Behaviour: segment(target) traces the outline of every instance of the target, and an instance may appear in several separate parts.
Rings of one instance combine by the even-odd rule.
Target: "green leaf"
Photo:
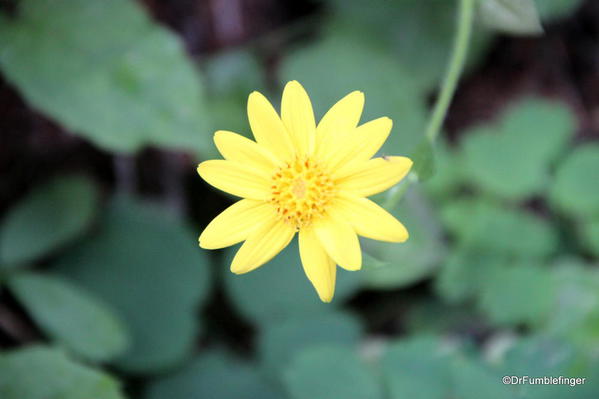
[[[517,397],[511,386],[502,384],[502,379],[503,375],[499,371],[489,367],[480,361],[469,359],[465,357],[459,357],[454,359],[451,366],[454,387],[452,397],[463,399],[477,399],[481,398],[490,399],[516,399]]]
[[[211,143],[201,90],[202,85],[178,38],[169,31],[153,23],[136,2],[125,0],[108,0],[97,2],[82,0],[26,0],[19,2],[18,15],[0,26],[0,67],[9,81],[19,89],[29,103],[58,121],[70,130],[109,150],[132,151],[149,144],[189,150],[207,148]]]
[[[564,337],[587,353],[594,353],[599,347],[599,272],[594,268],[577,259],[565,259],[558,262],[553,271],[553,277],[557,288],[551,317],[545,330],[550,336]]]
[[[419,88],[421,94],[427,93],[437,85],[444,73],[449,59],[456,27],[457,1],[423,0],[404,0],[400,1],[374,0],[366,2],[359,0],[329,0],[332,5],[330,24],[324,28],[328,31],[347,29],[353,31],[358,37],[371,36],[376,43],[398,59],[407,75]],[[469,48],[469,65],[475,64],[484,54],[492,38],[488,31],[478,29],[473,36]]]
[[[541,24],[534,0],[482,0],[477,3],[479,3],[479,14],[481,22],[486,26],[501,32],[516,35],[538,35],[544,33]]]
[[[444,199],[453,195],[459,190],[463,179],[459,159],[454,150],[441,136],[435,143],[435,155],[434,159],[435,167],[435,174],[428,180],[424,184],[425,191],[435,199]]]
[[[97,399],[124,399],[117,381],[110,376],[98,370],[76,363],[59,350],[40,346],[33,346],[19,349],[8,352],[0,353],[0,398],[5,399],[47,399],[51,398],[72,399],[92,398]]]
[[[260,66],[259,61],[256,56],[244,48],[235,48],[235,49],[217,53],[204,60],[203,67],[206,78],[206,84],[211,95],[216,97],[221,96],[241,95],[245,101],[252,90],[265,89],[263,81],[263,73]],[[243,116],[246,120],[247,125],[247,118],[244,111]]]
[[[128,346],[128,335],[121,321],[117,319],[110,309],[92,295],[79,287],[72,285],[68,281],[52,276],[33,273],[19,273],[9,278],[8,284],[12,292],[36,322],[49,336],[77,354],[94,361],[102,361],[107,360],[121,353]]]
[[[440,269],[435,282],[437,291],[445,300],[451,303],[459,302],[476,297],[481,290],[481,286],[494,270],[505,265],[505,260],[501,257],[495,256],[485,251],[475,250],[463,247],[455,249]]]
[[[362,252],[362,270],[378,269],[380,268],[389,267],[390,263],[386,261],[381,260],[373,256],[366,252]]]
[[[540,15],[542,20],[550,20],[562,18],[567,16],[578,10],[583,3],[583,0],[536,0],[537,9]]]
[[[482,296],[485,303],[484,310],[491,313],[494,321],[501,323],[510,318],[501,312],[511,312],[511,307],[502,304],[500,299],[513,289],[514,295],[523,300],[528,294],[528,288],[517,283],[505,287],[497,282],[506,280],[510,282],[518,278],[520,271],[512,272],[508,271],[508,266],[518,260],[525,262],[541,263],[556,251],[558,243],[557,234],[547,221],[525,211],[496,205],[479,199],[464,198],[446,205],[442,213],[447,229],[453,233],[456,243],[452,253],[441,268],[436,281],[436,288],[443,298],[451,302],[457,302]],[[526,320],[532,322],[534,310],[526,309],[527,305],[540,309],[543,305],[542,291],[547,290],[546,294],[551,294],[551,284],[541,287],[534,282],[528,281],[521,284],[530,284],[530,289],[539,289],[537,302],[525,300],[526,304],[522,306],[514,306],[514,319],[525,320],[519,310],[532,317]],[[539,277],[545,284],[548,276],[544,273]]]
[[[524,153],[529,146],[523,143],[525,136],[519,139],[502,135],[489,126],[474,128],[464,136],[461,143],[462,151],[461,155],[464,173],[466,180],[473,185],[478,187],[495,196],[512,200],[520,200],[542,192],[549,179],[548,172]]]
[[[445,341],[435,337],[423,335],[401,340],[393,344],[385,355],[382,364],[383,375],[388,388],[390,399],[416,398],[429,399],[444,399],[449,398],[472,399],[484,398],[501,399],[515,399],[516,397],[509,387],[502,386],[501,381],[502,375],[496,370],[483,363],[478,357],[470,356],[455,342]]]
[[[259,373],[255,364],[237,359],[222,351],[213,351],[204,353],[180,370],[150,383],[144,398],[149,399],[189,399],[193,398],[220,399],[280,399],[284,398],[265,382],[264,378]]]
[[[253,139],[248,122],[247,113],[247,102],[249,93],[255,90],[263,92],[267,91],[264,83],[263,74],[256,56],[243,48],[217,53],[204,61],[203,68],[209,98],[206,104],[210,112],[214,126],[221,130],[227,130],[239,133]],[[215,152],[214,156],[218,158],[221,156]],[[203,153],[205,159],[207,153]],[[212,144],[211,148],[215,148]]]
[[[321,117],[331,106],[351,91],[360,90],[364,92],[366,97],[365,108],[362,118],[363,122],[387,115],[395,122],[395,126],[381,151],[387,155],[403,155],[410,154],[420,142],[425,122],[425,114],[424,103],[412,78],[390,53],[380,48],[379,44],[366,35],[359,35],[349,30],[334,30],[322,40],[311,46],[296,51],[287,56],[281,66],[281,75],[284,81],[297,80],[305,87],[311,98],[317,117]]]
[[[576,355],[571,345],[564,341],[553,340],[540,336],[534,336],[519,342],[507,352],[503,361],[502,368],[506,375],[513,376],[541,377],[546,376],[561,376],[574,377],[580,374],[573,369]],[[575,395],[571,396],[573,389],[567,385],[538,385],[524,384],[519,387],[523,398],[532,399],[562,398],[566,399],[573,398],[583,399],[590,396],[581,396]]]
[[[599,258],[599,218],[596,220],[587,222],[583,225],[581,229],[582,233],[582,238],[585,245],[589,250],[592,253]]]
[[[126,321],[132,337],[131,348],[116,360],[116,365],[122,370],[138,373],[156,372],[179,364],[190,352],[199,329],[196,311],[207,295],[209,287],[209,263],[206,252],[196,247],[196,233],[190,231],[178,221],[168,217],[166,210],[147,206],[129,199],[120,198],[110,206],[97,234],[70,252],[57,263],[56,270],[80,284],[112,306],[122,320]]]
[[[0,267],[12,267],[35,260],[43,256],[51,254],[79,236],[88,228],[96,212],[98,205],[98,193],[96,188],[90,180],[81,176],[63,176],[36,188],[7,214],[0,225]]]
[[[466,247],[499,255],[540,258],[544,258],[556,251],[558,244],[557,233],[547,220],[523,210],[510,208],[479,199],[465,197],[452,202],[443,208],[441,216],[447,229],[454,234],[460,244]]]
[[[430,205],[421,193],[414,186],[406,194],[404,200],[392,214],[405,225],[410,235],[409,239],[404,243],[391,243],[369,240],[363,240],[363,247],[368,254],[380,264],[388,266],[380,267],[374,267],[367,263],[369,258],[364,258],[364,273],[366,284],[370,287],[378,289],[386,289],[402,287],[412,284],[429,276],[434,272],[445,252],[440,225]]]
[[[508,110],[508,111],[497,124],[475,128],[466,134],[462,140],[462,156],[464,176],[474,185],[494,195],[511,200],[521,200],[544,192],[550,180],[549,173],[552,163],[564,149],[574,129],[574,117],[566,107],[556,103],[530,99],[522,101]]]
[[[548,376],[553,377],[586,378],[585,384],[573,386],[566,384],[538,384],[526,383],[517,386],[519,398],[530,399],[582,399],[593,398],[599,390],[599,365],[595,355],[586,351],[578,351],[568,341],[561,339],[556,339],[542,335],[538,335],[521,340],[507,351],[500,365],[502,374],[512,376],[527,376],[531,378]]]
[[[284,371],[284,382],[291,399],[329,399],[333,398],[356,399],[378,399],[383,397],[381,386],[367,366],[360,361],[353,351],[342,347],[326,346],[312,347],[298,354]]]
[[[383,378],[389,394],[389,399],[419,398],[426,399],[444,399],[448,397],[452,384],[450,370],[450,366],[452,351],[442,347],[440,342],[435,337],[422,336],[398,341],[390,347],[382,360],[381,366]]]
[[[425,181],[432,177],[436,169],[435,162],[435,155],[433,147],[428,139],[424,138],[414,151],[411,157],[414,163],[414,171],[417,176],[419,181]]]
[[[533,263],[519,262],[518,264],[495,268],[492,273],[484,279],[480,292],[479,307],[493,322],[499,325],[509,325],[521,323],[536,326],[547,320],[554,305],[554,298],[556,294],[556,284],[549,269],[538,266]]]
[[[589,217],[599,216],[599,185],[596,183],[597,179],[597,175],[596,171],[599,170],[599,144],[587,144],[578,147],[567,156],[559,166],[556,174],[555,181],[551,189],[550,198],[551,202],[555,207],[571,216]]]
[[[417,398],[426,399],[444,399],[449,398],[472,399],[484,398],[501,399],[586,399],[592,397],[597,388],[594,378],[599,371],[595,360],[588,361],[585,353],[575,353],[570,345],[562,341],[549,340],[545,337],[537,337],[520,341],[503,355],[493,364],[488,364],[475,353],[460,348],[454,341],[425,336],[417,336],[398,341],[390,347],[381,362],[381,369],[389,399]],[[567,386],[522,384],[511,386],[502,383],[502,377],[507,375],[536,377],[549,376],[587,376],[587,384],[574,388]]]
[[[277,376],[280,370],[286,367],[295,355],[309,347],[327,344],[333,344],[350,348],[356,348],[361,335],[361,326],[355,318],[348,314],[333,312],[333,313],[296,318],[292,318],[279,323],[272,323],[264,326],[258,342],[260,358],[265,370],[272,376]]]
[[[299,317],[328,312],[333,308],[341,304],[358,290],[362,284],[362,272],[349,272],[337,267],[337,279],[335,295],[332,305],[321,302],[312,286],[306,277],[301,265],[297,240],[294,239],[291,244],[272,260],[258,269],[243,275],[237,275],[225,270],[225,276],[226,288],[238,310],[247,318],[260,324],[272,322],[277,322],[290,317]],[[234,254],[235,248],[228,251],[227,269]]]
[[[536,145],[527,148],[527,154],[536,160],[550,162],[556,159],[567,147],[576,129],[576,118],[573,112],[566,104],[539,98],[529,98],[521,100],[509,108],[499,123],[499,133],[507,136],[524,140],[521,144],[528,144],[527,139]]]

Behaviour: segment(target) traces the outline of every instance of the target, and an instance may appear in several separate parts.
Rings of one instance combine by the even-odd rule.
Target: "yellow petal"
[[[336,266],[333,260],[329,257],[316,236],[313,229],[308,228],[300,231],[299,236],[299,244],[300,256],[305,273],[308,278],[316,290],[320,298],[324,302],[330,302],[334,295],[336,276]]]
[[[346,142],[346,144],[341,143],[338,150],[330,159],[329,165],[331,169],[334,169],[348,163],[364,161],[369,160],[382,146],[388,137],[392,127],[392,120],[386,117],[382,117],[368,122],[356,128]]]
[[[314,230],[320,242],[334,262],[345,269],[350,270],[360,270],[362,261],[360,246],[358,238],[354,230],[347,222],[337,218],[329,217],[321,220],[314,225]]]
[[[408,238],[408,233],[405,227],[394,217],[381,207],[369,199],[348,196],[344,196],[336,199],[335,207],[340,216],[349,222],[349,223],[359,235],[376,240],[392,242],[405,242]]]
[[[303,87],[296,81],[290,81],[285,87],[282,98],[281,109],[281,117],[284,124],[299,155],[308,154],[312,152],[314,144],[316,125],[312,106],[308,95]]]
[[[335,173],[334,178],[339,189],[359,197],[366,197],[384,191],[397,183],[406,176],[412,166],[412,162],[408,157],[390,156],[388,157],[376,158],[363,162],[357,163],[353,163],[350,167]]]
[[[276,157],[263,147],[259,145],[255,142],[241,135],[227,131],[217,131],[214,136],[214,141],[219,151],[226,160],[234,161],[246,165],[250,168],[255,168],[260,169],[270,174],[274,172],[278,164]]]
[[[236,196],[259,200],[265,200],[269,198],[270,194],[270,181],[269,176],[256,169],[250,169],[245,165],[235,162],[224,160],[210,160],[201,163],[197,169],[200,176],[207,182],[213,186],[221,190]]]
[[[248,115],[250,126],[257,143],[265,147],[278,158],[282,160],[287,160],[292,159],[295,153],[290,137],[279,116],[268,100],[260,92],[254,92],[250,94],[248,101]]]
[[[202,248],[209,249],[218,249],[233,245],[246,239],[263,221],[271,218],[275,213],[272,205],[261,201],[243,199],[230,206],[209,223],[202,233],[199,238],[199,244]]]
[[[233,273],[240,274],[248,272],[257,268],[270,260],[288,245],[295,233],[295,229],[274,216],[269,220],[267,220],[251,234],[237,252],[231,264],[231,270]]]
[[[337,102],[324,116],[317,126],[316,141],[316,153],[318,158],[325,160],[332,154],[334,154],[340,144],[346,141],[359,122],[363,110],[364,102],[364,94],[358,91],[354,91]]]
[[[368,160],[375,155],[386,141],[390,133],[393,126],[393,121],[387,117],[382,117],[368,122],[356,128],[353,138],[354,148],[360,150],[356,154],[356,160]]]

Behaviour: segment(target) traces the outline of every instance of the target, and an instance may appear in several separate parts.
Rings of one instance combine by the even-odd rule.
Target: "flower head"
[[[248,100],[248,115],[255,142],[235,133],[218,130],[213,138],[224,160],[203,161],[197,168],[202,178],[215,187],[242,198],[219,215],[208,225],[199,238],[200,247],[208,249],[222,248],[244,241],[231,263],[231,271],[238,274],[249,272],[266,263],[287,246],[297,232],[299,237],[300,258],[305,272],[323,302],[331,301],[334,293],[337,265],[347,270],[361,269],[361,252],[358,235],[377,240],[403,243],[409,236],[403,225],[387,212],[366,197],[384,191],[399,182],[409,171],[413,162],[406,157],[394,156],[372,158],[385,141],[391,130],[392,121],[385,116],[358,126],[364,103],[364,94],[356,90],[340,100],[327,112],[320,122],[316,124],[310,100],[303,87],[297,81],[290,81],[283,91],[280,117],[264,96],[257,92],[251,93]]]

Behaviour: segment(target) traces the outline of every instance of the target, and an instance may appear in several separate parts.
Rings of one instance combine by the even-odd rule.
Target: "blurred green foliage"
[[[426,278],[433,274],[446,252],[442,228],[429,200],[416,189],[412,189],[406,196],[401,206],[392,212],[408,229],[410,236],[409,240],[402,245],[363,239],[363,249],[368,255],[364,262],[364,275],[366,286],[378,289],[392,289],[409,285]]]
[[[363,240],[364,271],[339,271],[335,299],[332,304],[321,304],[303,273],[295,242],[265,266],[245,276],[234,275],[227,270],[236,247],[214,254],[196,248],[199,227],[191,219],[179,217],[163,204],[105,192],[89,177],[68,174],[41,183],[25,195],[0,219],[0,295],[13,298],[34,329],[36,341],[0,352],[0,399],[114,399],[139,397],[147,399],[246,399],[420,398],[593,399],[599,394],[599,188],[596,176],[599,165],[598,144],[573,141],[578,125],[574,114],[563,102],[527,97],[512,102],[491,121],[466,129],[451,143],[443,138],[434,144],[435,175],[420,186],[411,185],[401,203],[390,211],[407,225],[411,240],[401,245]],[[183,150],[203,158],[215,155],[211,128],[232,130],[250,136],[245,114],[247,95],[254,90],[267,91],[264,65],[254,43],[207,57],[196,66],[184,53],[180,39],[150,19],[136,2],[125,0],[91,2],[83,0],[45,1],[20,0],[15,16],[0,15],[0,70],[34,108],[103,149],[116,152],[133,152],[147,145]],[[297,78],[309,91],[318,117],[347,92],[360,89],[367,95],[363,121],[389,115],[396,126],[380,154],[412,155],[421,143],[429,99],[442,77],[451,46],[456,2],[425,0],[386,1],[325,0],[318,34],[285,48],[278,70],[280,83]],[[517,33],[531,27],[509,24],[538,23],[515,12],[515,20],[487,13],[494,23],[476,27],[468,68],[475,69],[495,35],[488,26]],[[585,386],[502,385],[502,375],[587,377]],[[538,14],[542,25],[577,11],[580,0],[537,0]],[[373,198],[382,205],[390,199],[385,193]],[[206,210],[202,199],[191,207]]]
[[[165,209],[155,208],[125,198],[117,198],[106,211],[104,221],[97,232],[60,259],[54,267],[57,272],[72,279],[104,300],[126,323],[132,336],[130,348],[114,361],[118,367],[131,372],[140,373],[153,372],[172,367],[185,359],[201,326],[194,316],[194,310],[207,296],[209,288],[209,265],[206,252],[196,250],[195,242],[188,238],[195,234],[179,221],[165,213]]]
[[[520,200],[543,192],[549,181],[549,172],[556,157],[562,154],[565,145],[574,130],[574,116],[562,106],[537,100],[529,100],[512,106],[495,126],[489,125],[478,127],[467,133],[462,144],[464,177],[472,181],[473,185],[487,191],[491,194],[508,199]]]
[[[559,167],[556,173],[556,180],[550,194],[550,199],[553,205],[563,212],[572,216],[595,218],[599,216],[599,186],[596,184],[588,184],[596,180],[596,172],[599,167],[599,144],[591,144],[589,145],[584,145],[575,149],[570,153]]]
[[[224,269],[226,291],[235,303],[240,313],[249,320],[261,324],[275,323],[290,317],[314,316],[324,312],[330,312],[332,307],[339,306],[346,299],[352,296],[360,289],[362,277],[361,273],[338,273],[335,296],[338,300],[330,306],[324,307],[318,297],[314,295],[313,288],[305,276],[298,254],[299,249],[296,239],[291,244],[272,260],[262,267],[246,275],[236,275]],[[229,255],[223,264],[230,265],[237,247],[228,250]]]
[[[283,380],[291,398],[296,399],[312,399],[345,398],[353,399],[366,398],[378,399],[382,397],[382,388],[373,371],[357,355],[352,349],[337,347],[333,344],[325,346],[314,346],[299,353],[290,363],[283,376]],[[340,363],[344,367],[339,367]]]
[[[85,358],[95,361],[102,361],[107,360],[121,353],[128,344],[129,335],[121,320],[117,319],[111,309],[83,289],[57,277],[28,272],[14,274],[8,281],[9,287],[19,301],[27,310],[31,316],[49,336],[69,349]]]
[[[182,44],[172,33],[152,22],[132,0],[110,0],[99,2],[80,0],[49,1],[25,0],[19,5],[19,18],[11,19],[3,18],[0,24],[0,64],[4,73],[11,82],[17,86],[32,105],[53,117],[67,128],[88,138],[101,147],[117,151],[133,151],[147,144],[152,144],[183,149],[200,149],[210,144],[209,125],[205,115],[201,80],[183,51]]]
[[[124,399],[119,383],[115,379],[103,372],[88,366],[78,363],[56,347],[32,346],[0,354],[0,396],[5,399],[45,399],[50,398],[73,399],[79,399],[91,397],[101,399]]]
[[[565,17],[574,12],[583,4],[583,0],[535,0],[536,6],[540,15],[542,19],[548,20],[552,19]]]
[[[99,204],[98,191],[91,181],[81,176],[61,176],[37,188],[25,198],[4,217],[0,230],[0,268],[6,268],[19,266],[56,251],[82,234],[92,221]]]
[[[266,324],[258,342],[258,349],[260,358],[267,376],[275,382],[280,378],[280,364],[286,364],[299,353],[312,346],[334,345],[340,347],[354,348],[360,341],[362,334],[360,322],[353,315],[341,312],[328,312],[321,315],[307,315],[303,317],[291,317],[279,323],[272,323]]]
[[[480,19],[483,24],[497,31],[519,35],[540,35],[543,31],[538,12],[534,0],[480,0],[479,5]]]
[[[167,377],[157,380],[150,385],[145,396],[146,399],[161,399],[165,398],[174,399],[202,398],[223,399],[235,398],[244,399],[258,398],[269,399],[277,399],[282,398],[275,389],[267,383],[254,362],[249,362],[238,358],[223,350],[213,350],[205,353],[193,360],[181,370]]]
[[[404,154],[410,153],[421,140],[425,122],[424,99],[419,96],[418,87],[397,58],[373,39],[361,35],[354,30],[337,28],[311,46],[295,51],[285,58],[281,72],[283,82],[293,79],[299,80],[310,94],[317,118],[321,118],[326,110],[343,96],[354,90],[364,91],[367,97],[362,118],[367,121],[384,115],[390,117],[395,123],[394,131],[401,131],[402,134],[391,135],[383,147],[382,152],[388,154],[397,153],[393,149],[401,148]]]

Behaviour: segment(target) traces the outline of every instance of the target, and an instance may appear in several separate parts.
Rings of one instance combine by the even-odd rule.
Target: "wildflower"
[[[298,232],[300,257],[305,272],[323,302],[330,302],[334,294],[337,265],[347,270],[360,270],[362,261],[358,235],[377,240],[400,243],[408,239],[408,232],[401,223],[367,197],[385,190],[399,182],[409,171],[413,162],[406,157],[392,156],[371,159],[387,139],[393,122],[385,116],[357,126],[365,103],[363,92],[354,91],[335,104],[316,126],[310,99],[302,86],[294,80],[286,85],[283,93],[280,117],[265,97],[257,92],[251,93],[248,100],[248,115],[255,142],[240,135],[226,131],[217,131],[213,139],[224,160],[207,160],[198,166],[199,175],[214,187],[242,198],[219,215],[208,225],[199,238],[200,247],[208,249],[222,248],[244,241],[231,263],[231,272],[240,274],[252,271],[267,262],[287,246]]]

